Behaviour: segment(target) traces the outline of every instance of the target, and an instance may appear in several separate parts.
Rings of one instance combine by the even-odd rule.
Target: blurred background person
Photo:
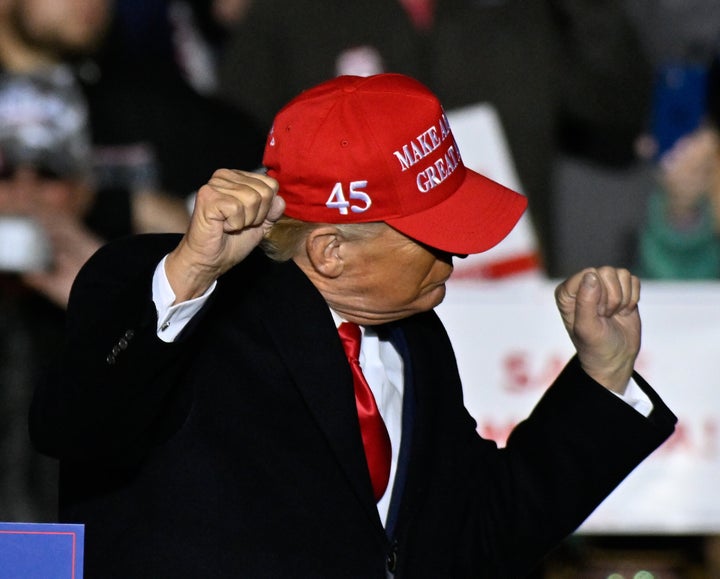
[[[209,4],[164,0],[115,0],[111,25],[90,66],[84,65],[81,70],[89,71],[84,82],[90,103],[97,149],[108,179],[151,179],[150,184],[182,199],[193,193],[219,166],[253,170],[260,165],[266,132],[238,107],[218,99],[214,94],[215,58],[222,45],[221,27],[208,12]]]
[[[166,11],[174,57],[184,79],[201,94],[216,95],[219,86],[218,71],[219,62],[227,41],[233,28],[241,23],[252,1],[250,0],[162,0],[166,5]]]
[[[639,150],[647,168],[647,178],[643,186],[633,190],[643,200],[635,240],[630,246],[634,249],[632,266],[644,277],[659,279],[717,279],[720,274],[720,246],[718,242],[718,198],[720,194],[718,181],[718,129],[720,125],[720,76],[718,56],[720,45],[720,4],[711,0],[623,0],[638,30],[643,46],[653,65],[653,101],[645,135],[641,140]]]
[[[720,155],[717,130],[712,127],[703,127],[681,138],[661,159],[658,170],[659,176],[657,188],[648,201],[648,209],[639,242],[640,274],[649,279],[674,279],[679,280],[720,279],[720,239],[718,235],[718,207],[720,196],[716,182]]]
[[[149,61],[155,66],[176,69],[184,80],[200,94],[214,95],[218,87],[218,61],[231,30],[240,23],[251,4],[251,0],[116,0],[114,43],[126,63],[134,61],[145,67]]]
[[[659,158],[682,135],[686,135],[698,127],[703,99],[702,90],[707,64],[720,37],[720,4],[712,0],[619,0],[639,41],[635,50],[641,53],[649,66],[645,93],[650,99],[643,121],[643,128],[635,140],[636,153],[627,163],[611,167],[566,152],[558,160],[554,177],[558,213],[556,238],[561,270],[581,268],[598,260],[632,268],[637,265],[638,238],[655,185]],[[618,206],[624,207],[622,213],[615,212]],[[601,43],[605,40],[599,36],[596,42]]]
[[[7,236],[2,249],[5,271],[36,271],[20,277],[25,286],[34,284],[59,306],[64,307],[74,275],[85,260],[100,246],[101,240],[83,221],[86,216],[92,220],[92,206],[99,207],[104,200],[95,198],[91,173],[91,150],[85,102],[71,78],[56,69],[51,73],[39,75],[0,74],[0,218]],[[34,243],[24,246],[21,232],[16,243],[12,243],[13,227],[20,231],[34,230]],[[124,215],[128,216],[123,233],[130,233],[130,197],[126,195]],[[117,212],[114,223],[107,223],[109,230],[116,229],[121,212]],[[122,203],[116,203],[116,208],[122,208]]]
[[[656,70],[668,64],[688,63],[706,66],[712,57],[717,45],[720,28],[720,4],[714,0],[622,0],[640,37],[643,48]]]
[[[707,82],[703,87],[702,118],[696,121],[700,125],[679,136],[661,155],[658,162],[656,187],[648,201],[648,206],[640,236],[638,249],[639,271],[646,278],[687,280],[698,279],[720,279],[720,60],[716,54],[708,67]]]
[[[5,73],[0,76],[0,317],[2,321],[0,339],[0,518],[6,521],[52,521],[56,518],[56,465],[32,451],[27,435],[27,411],[32,388],[43,372],[43,364],[59,343],[64,322],[64,308],[72,280],[86,258],[100,246],[101,238],[84,223],[93,200],[90,142],[83,99],[70,77],[58,73],[37,78]]]
[[[132,189],[153,189],[183,199],[191,195],[219,165],[253,169],[259,165],[265,136],[247,116],[234,107],[197,91],[185,80],[176,60],[170,33],[165,34],[160,22],[168,25],[165,2],[140,3],[129,0],[0,0],[0,68],[12,72],[27,73],[58,66],[69,67],[82,86],[88,101],[92,129],[94,170],[99,187],[124,187]]]
[[[73,280],[82,265],[106,240],[134,232],[155,231],[163,224],[168,231],[177,231],[188,222],[184,204],[177,213],[173,204],[164,211],[162,201],[146,202],[152,194],[119,189],[98,191],[92,172],[92,150],[86,103],[72,76],[64,69],[52,68],[36,74],[0,73],[0,322],[0,474],[0,521],[52,521],[55,516],[56,476],[53,463],[33,453],[27,437],[27,406],[33,387],[61,339],[66,305]]]

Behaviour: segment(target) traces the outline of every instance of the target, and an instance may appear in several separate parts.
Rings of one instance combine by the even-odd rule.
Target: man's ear
[[[312,230],[308,235],[306,239],[306,249],[307,255],[313,269],[321,275],[330,278],[336,278],[343,272],[344,265],[340,250],[344,240],[337,228],[330,226],[321,226]]]

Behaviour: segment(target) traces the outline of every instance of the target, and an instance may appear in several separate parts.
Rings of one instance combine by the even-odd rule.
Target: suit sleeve
[[[181,360],[189,345],[188,339],[169,344],[158,339],[156,331],[156,315],[151,293],[152,274],[159,260],[178,243],[179,237],[171,235],[133,237],[105,246],[95,254],[78,275],[71,293],[66,322],[66,339],[51,370],[35,392],[30,413],[30,431],[34,446],[43,453],[60,458],[78,459],[134,453],[166,435],[182,417],[183,393],[177,391],[175,377],[182,368]]]
[[[535,563],[561,540],[575,530],[595,509],[637,466],[672,434],[677,419],[645,380],[636,373],[633,377],[653,403],[654,409],[648,417],[643,416],[585,374],[575,356],[569,363],[526,420],[516,427],[509,438],[506,448],[501,451],[500,471],[505,477],[495,489],[505,510],[496,512],[495,528],[508,529],[507,542],[499,551],[507,554],[507,560],[519,565],[529,562]],[[510,554],[519,548],[527,557],[514,557]],[[511,572],[526,573],[531,569],[519,567]]]
[[[676,418],[649,385],[637,373],[633,378],[653,402],[653,410],[647,418],[592,379],[582,369],[576,357],[570,361],[527,418],[515,427],[504,449],[478,435],[475,422],[463,406],[462,391],[451,345],[439,321],[427,314],[410,320],[403,326],[411,349],[417,403],[414,437],[416,452],[404,498],[404,510],[399,526],[401,560],[405,577],[526,577],[542,558],[580,525],[617,485],[673,432]]]

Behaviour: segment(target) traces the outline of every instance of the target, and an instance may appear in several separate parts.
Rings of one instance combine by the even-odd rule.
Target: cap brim
[[[521,217],[527,206],[527,198],[516,192],[467,168],[466,175],[461,186],[448,198],[432,208],[404,217],[386,220],[387,224],[415,240],[440,250],[456,254],[472,254],[484,252],[498,244],[510,233]]]

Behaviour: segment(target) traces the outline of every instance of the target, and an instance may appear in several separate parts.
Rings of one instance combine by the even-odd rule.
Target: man
[[[82,93],[66,69],[51,68],[40,73],[0,73],[0,223],[20,219],[32,221],[40,234],[39,249],[45,248],[45,257],[34,256],[26,266],[18,262],[17,266],[0,264],[0,269],[22,274],[22,281],[63,308],[66,306],[72,282],[83,263],[100,247],[101,241],[135,232],[183,231],[189,222],[186,206],[153,191],[99,190],[94,175],[87,104]],[[3,253],[23,255],[22,247],[14,243],[13,248],[5,247]]]
[[[6,244],[6,253],[16,257],[0,267],[4,271],[19,274],[24,284],[33,287],[52,301],[65,308],[73,279],[82,265],[102,244],[96,232],[92,232],[83,221],[91,210],[95,194],[91,173],[92,165],[86,106],[82,95],[65,71],[57,69],[41,75],[0,73],[0,231],[4,231],[14,222],[22,220],[35,230],[35,242],[25,248],[20,240]]]
[[[607,267],[582,272],[559,286],[556,301],[578,353],[502,451],[479,436],[465,408],[451,343],[432,308],[442,301],[454,256],[482,251],[498,243],[516,223],[526,206],[525,198],[465,168],[438,99],[421,84],[400,74],[339,78],[304,92],[278,113],[265,150],[266,175],[220,169],[202,189],[186,236],[137,237],[102,249],[76,280],[69,310],[68,339],[57,373],[36,392],[30,427],[37,447],[61,460],[61,519],[86,523],[86,564],[89,577],[519,577],[527,575],[548,550],[580,524],[605,496],[673,431],[674,416],[632,367],[640,346],[639,281],[628,272]],[[362,325],[361,377],[356,352],[344,353],[353,341],[351,322]]]

